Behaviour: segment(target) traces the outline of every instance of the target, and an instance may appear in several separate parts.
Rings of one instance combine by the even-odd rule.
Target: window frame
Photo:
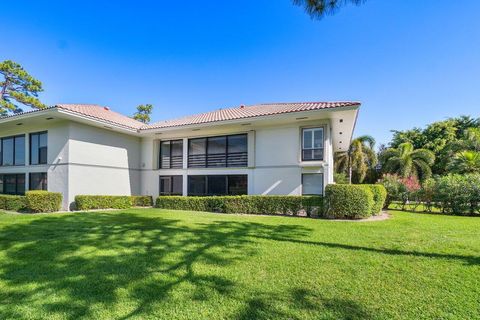
[[[32,165],[43,165],[48,164],[48,131],[42,131],[38,132],[33,132],[29,134],[29,164]],[[37,163],[32,163],[32,154],[33,156],[32,148],[33,144],[31,139],[35,136],[39,137],[38,138],[37,155]],[[45,134],[46,136],[47,142],[45,147],[40,147],[40,136],[42,135]],[[46,148],[46,153],[45,162],[41,161],[41,154],[40,150],[43,148]]]
[[[26,174],[24,173],[2,173],[0,175],[2,182],[1,187],[0,194],[13,195],[24,195],[26,190]],[[7,185],[6,181],[6,177],[10,177],[11,176],[15,176],[15,191],[14,193],[8,192],[6,192],[6,185]],[[18,181],[19,176],[23,176],[23,188],[20,188],[24,191],[19,192],[19,185]]]
[[[302,128],[301,133],[301,161],[304,162],[319,162],[324,161],[325,157],[325,126],[316,126],[312,127],[306,127]],[[321,150],[322,155],[320,159],[305,159],[305,151],[310,151],[315,152],[315,150]],[[314,135],[315,130],[321,130],[322,132],[322,147],[318,148],[315,148],[314,145],[315,137],[315,133]],[[305,148],[305,132],[307,131],[311,131],[312,133],[312,147],[310,148]]]
[[[160,175],[159,178],[159,196],[182,196],[183,194],[183,176],[181,175]],[[174,188],[174,178],[180,178],[181,188],[182,191],[179,193],[175,193],[173,192]],[[169,180],[169,189],[171,189],[167,192],[162,192],[161,189],[162,183],[162,179]]]
[[[302,189],[302,196],[322,196],[324,195],[325,185],[325,178],[324,173],[316,173],[314,172],[310,173],[306,172],[308,173],[302,173],[301,177]],[[305,193],[304,190],[304,185],[305,175],[317,175],[321,176],[322,185],[321,188],[321,193],[319,194]]]
[[[239,133],[237,134],[223,135],[203,137],[188,138],[187,155],[187,168],[244,168],[248,167],[248,133]],[[245,152],[229,152],[229,142],[231,137],[238,137],[240,136],[245,138]],[[223,138],[225,139],[225,151],[221,153],[209,153],[209,141],[215,139],[219,140]],[[197,140],[205,140],[204,152],[200,154],[192,154],[191,149],[191,142]],[[233,158],[234,155],[239,155],[240,160]]]
[[[228,174],[224,175],[220,174],[213,174],[209,175],[187,175],[187,196],[225,196],[244,195],[248,195],[248,174]],[[225,180],[225,193],[221,193],[215,194],[209,192],[209,177],[222,178],[222,176]],[[246,184],[245,193],[231,193],[231,189],[230,180],[233,177],[241,177],[245,178]],[[190,185],[191,177],[201,177],[205,179],[205,183],[204,187],[205,193],[203,194],[192,194]]]
[[[166,169],[182,169],[184,161],[183,152],[184,147],[183,143],[183,139],[176,139],[172,140],[160,140],[159,153],[158,151],[159,156],[158,165],[159,170]],[[172,165],[174,161],[172,159],[172,150],[173,150],[172,146],[172,142],[176,143],[180,142],[182,151],[181,156],[181,163],[180,165],[174,164],[176,165]],[[168,143],[169,145],[169,162],[168,167],[163,167],[162,146],[162,145]]]
[[[28,190],[39,190],[48,191],[48,173],[46,172],[30,172],[29,175],[29,186]],[[34,175],[44,175],[44,181],[40,183],[42,183],[42,188],[40,189],[36,189],[32,188],[32,180],[33,182],[32,176]]]
[[[26,166],[26,153],[25,155],[26,148],[26,139],[25,134],[20,134],[18,135],[8,136],[0,138],[0,167]],[[5,165],[3,160],[4,154],[4,140],[9,140],[7,139],[12,139],[12,164],[7,164]],[[23,138],[23,162],[18,164],[17,161],[17,154],[16,149],[17,151],[16,140],[19,138]]]

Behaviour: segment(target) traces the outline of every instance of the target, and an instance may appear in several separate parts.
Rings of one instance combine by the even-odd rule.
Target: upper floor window
[[[47,132],[40,132],[38,133],[34,133],[30,134],[30,164],[32,165],[43,164],[47,164],[47,149],[48,151],[47,142]]]
[[[160,146],[160,161],[159,167],[160,169],[179,168],[183,168],[183,140],[173,140],[171,141],[161,141]]]
[[[247,134],[237,134],[239,135],[220,136],[204,138],[199,138],[189,139],[188,152],[188,167],[193,168],[227,167],[246,167],[248,164],[248,142]]]
[[[0,139],[0,165],[5,166],[16,166],[25,165],[25,135],[18,135],[20,136],[7,137]]]
[[[307,128],[303,129],[302,136],[302,161],[322,161],[324,154],[324,128]]]

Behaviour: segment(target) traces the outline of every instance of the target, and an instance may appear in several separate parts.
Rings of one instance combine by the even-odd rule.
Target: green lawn
[[[344,222],[283,217],[240,216],[147,209],[133,209],[116,212],[33,215],[0,214],[0,319],[77,319],[81,317],[95,319],[377,319],[473,319],[480,317],[480,218],[448,216],[394,212],[391,220],[374,222]]]

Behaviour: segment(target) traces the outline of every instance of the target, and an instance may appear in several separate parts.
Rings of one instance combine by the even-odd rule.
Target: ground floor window
[[[0,194],[23,195],[25,192],[25,174],[0,174]]]
[[[47,173],[30,173],[29,176],[29,190],[47,190]]]
[[[302,194],[305,195],[323,195],[323,174],[321,173],[310,173],[308,174],[302,174]]]
[[[179,175],[174,175],[176,176],[160,176],[160,195],[183,195],[183,176]]]
[[[192,175],[188,177],[188,196],[211,196],[218,195],[216,196],[227,195],[244,195],[248,194],[248,175]]]

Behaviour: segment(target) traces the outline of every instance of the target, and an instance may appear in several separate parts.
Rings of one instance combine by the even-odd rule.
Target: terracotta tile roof
[[[86,117],[91,118],[109,123],[115,125],[137,130],[144,126],[144,124],[140,122],[119,113],[113,111],[106,107],[101,106],[97,105],[83,104],[58,104],[55,106],[59,109],[75,113]]]
[[[107,107],[90,104],[58,104],[54,106],[39,110],[33,110],[3,117],[0,117],[0,120],[11,118],[25,114],[40,112],[52,109],[56,109],[65,111],[95,120],[101,121],[105,123],[139,131],[143,130],[167,128],[232,120],[245,119],[256,117],[307,111],[355,106],[359,106],[360,102],[303,102],[301,103],[275,103],[246,106],[241,106],[233,108],[222,109],[215,111],[180,118],[172,120],[162,121],[147,125],[121,114],[113,111]]]
[[[216,111],[178,118],[178,119],[162,121],[147,125],[141,128],[142,130],[149,129],[156,129],[174,127],[222,121],[251,118],[254,117],[289,113],[316,110],[355,106],[359,106],[360,102],[303,102],[301,103],[277,103],[263,104],[248,106],[242,106],[233,108],[221,109]]]

